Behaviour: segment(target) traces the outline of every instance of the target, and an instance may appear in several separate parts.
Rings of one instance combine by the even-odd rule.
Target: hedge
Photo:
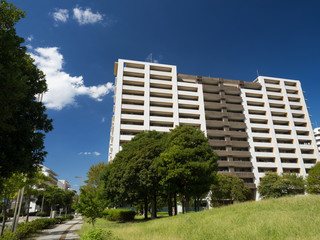
[[[133,221],[135,216],[135,211],[127,209],[105,209],[103,212],[103,216],[109,220],[112,221],[124,222],[129,221]]]
[[[39,212],[38,212],[34,215],[41,217],[46,217],[50,215],[46,213],[47,212],[41,211]]]
[[[60,223],[66,220],[70,220],[74,217],[71,215],[66,216],[68,217],[54,218],[55,219],[49,218],[43,218],[34,220],[30,222],[24,223],[19,223],[17,228],[15,232],[11,234],[10,227],[0,238],[0,240],[11,240],[24,239],[29,235],[36,232],[38,230],[45,229],[55,224]]]

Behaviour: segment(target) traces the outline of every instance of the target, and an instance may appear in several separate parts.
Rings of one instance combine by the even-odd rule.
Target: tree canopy
[[[130,205],[139,206],[143,205],[145,217],[146,217],[150,203],[152,210],[152,217],[156,217],[156,209],[157,199],[165,197],[168,200],[169,212],[171,208],[172,198],[180,197],[187,205],[191,198],[198,200],[208,193],[213,182],[217,166],[216,161],[216,154],[212,151],[207,139],[204,134],[200,129],[189,126],[178,126],[168,134],[154,131],[147,131],[139,133],[129,142],[123,145],[123,149],[118,153],[115,158],[107,167],[103,176],[105,184],[105,198],[109,200],[110,206],[121,206]]]
[[[44,150],[44,133],[52,130],[52,125],[45,112],[46,109],[42,103],[36,101],[36,96],[46,91],[47,87],[44,74],[35,66],[34,61],[26,52],[26,47],[22,46],[24,39],[16,35],[15,25],[19,20],[25,16],[25,13],[13,5],[2,0],[0,7],[0,179],[7,178],[11,176],[13,172],[19,172],[26,173],[36,171],[39,164],[43,162],[46,153]]]
[[[308,175],[306,179],[307,185],[306,189],[308,193],[313,194],[320,194],[320,164],[319,162],[309,170]]]
[[[211,205],[214,206],[219,206],[224,205],[231,204],[235,201],[239,201],[241,202],[249,199],[251,193],[249,188],[244,185],[244,181],[241,179],[237,177],[228,174],[218,173],[217,176],[215,183],[211,186]]]
[[[258,187],[258,191],[261,197],[264,198],[276,198],[281,197],[287,195],[293,195],[302,194],[304,193],[305,185],[303,177],[298,175],[294,173],[284,173],[280,175],[276,173],[272,172],[266,172],[265,176],[262,178]]]

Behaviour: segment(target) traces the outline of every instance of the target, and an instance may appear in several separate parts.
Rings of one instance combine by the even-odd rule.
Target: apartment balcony
[[[139,100],[144,101],[144,96],[130,95],[126,94],[122,94],[122,99],[125,100]]]
[[[171,76],[169,77],[173,76],[173,73],[171,72],[159,71],[155,70],[150,70],[150,74],[154,75],[163,76]]]
[[[120,127],[120,131],[123,130],[128,130],[137,131],[141,131],[145,130],[144,126],[142,125],[125,124],[121,124]]]
[[[229,127],[232,128],[240,128],[245,130],[246,128],[246,124],[245,123],[235,122],[227,122],[229,123]]]
[[[299,168],[300,170],[300,165],[296,163],[281,163],[282,168]]]
[[[179,108],[179,115],[180,113],[183,114],[190,114],[199,115],[200,113],[200,111],[198,110],[187,109],[183,109]]]
[[[184,125],[193,125],[200,126],[201,124],[201,120],[195,119],[183,118],[179,118],[179,123],[182,123]]]
[[[222,98],[222,96],[218,93],[204,93],[206,92],[203,93],[204,99],[204,103],[205,105],[210,103],[210,101],[214,101],[221,100]]]
[[[295,153],[279,153],[281,159],[282,158],[297,158],[297,154]]]
[[[144,115],[140,115],[128,114],[121,114],[121,119],[132,120],[144,120]]]
[[[127,104],[122,104],[121,109],[134,110],[132,111],[137,110],[142,110],[142,111],[144,110],[144,106],[139,105]]]
[[[166,127],[152,126],[151,125],[149,130],[152,131],[154,130],[160,132],[169,132],[171,131],[169,130],[173,128]]]
[[[172,90],[166,89],[156,88],[152,88],[151,86],[150,91],[150,93],[154,93],[167,94],[172,94]]]
[[[228,123],[228,122],[223,121],[207,120],[206,119],[206,124],[207,128],[214,127],[222,127],[230,125]]]
[[[153,102],[157,102],[162,103],[160,102],[169,103],[173,103],[173,102],[172,98],[168,98],[156,97],[150,97],[150,103],[151,101]]]
[[[161,85],[165,86],[164,87],[164,88],[168,88],[168,87],[172,88],[172,83],[170,81],[162,80],[153,79],[151,80],[150,81],[150,85],[154,84],[162,86]]]
[[[133,73],[143,73],[144,75],[145,71],[146,70],[142,69],[129,67],[124,67],[123,70],[124,72]]]
[[[276,163],[266,162],[256,162],[256,166],[260,168],[277,168],[277,164]]]
[[[271,158],[275,156],[275,153],[273,152],[255,152],[256,158]]]
[[[219,92],[221,88],[218,86],[209,85],[205,85],[204,87],[203,85],[203,92],[204,94],[208,93],[210,94],[215,93],[215,94],[219,93]]]
[[[254,174],[251,172],[233,172],[232,175],[233,175],[240,178],[254,178]]]
[[[144,83],[145,81],[145,79],[144,78],[136,77],[127,76],[123,76],[123,81],[128,81],[140,83]]]
[[[171,117],[166,117],[154,116],[150,116],[150,121],[162,122],[167,123],[172,123],[173,125],[173,118]]]
[[[163,112],[169,113],[173,113],[173,108],[162,107],[150,106],[150,111]]]
[[[248,148],[250,147],[249,142],[245,141],[227,141],[227,144],[232,146],[233,147],[248,147]]]
[[[252,163],[250,162],[243,162],[227,161],[218,161],[218,166],[221,167],[241,167],[246,168],[244,167],[250,168],[252,167]]]
[[[132,92],[136,92],[134,91],[139,92],[144,92],[145,88],[144,90],[144,87],[135,86],[131,86],[123,85],[122,89],[124,90],[128,90]]]

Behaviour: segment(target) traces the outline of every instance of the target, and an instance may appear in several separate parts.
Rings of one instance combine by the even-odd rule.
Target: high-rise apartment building
[[[198,127],[205,132],[213,149],[218,155],[219,171],[239,177],[255,192],[261,178],[266,171],[283,172],[294,172],[305,176],[310,168],[319,160],[319,154],[300,82],[295,80],[265,77],[260,76],[252,82],[209,77],[178,74],[176,66],[119,59],[115,66],[116,82],[115,80],[114,114],[111,127],[109,151],[109,162],[113,159],[123,143],[127,142],[140,131],[147,130],[156,130],[162,132],[167,132],[176,125],[190,125]]]

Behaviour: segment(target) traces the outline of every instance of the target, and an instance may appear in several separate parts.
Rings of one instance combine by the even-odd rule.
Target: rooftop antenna
[[[318,127],[318,125],[316,120],[315,123],[317,129]]]
[[[150,55],[150,61],[152,64],[152,52]]]
[[[256,71],[257,73],[257,77],[261,76],[259,74],[258,68]]]

